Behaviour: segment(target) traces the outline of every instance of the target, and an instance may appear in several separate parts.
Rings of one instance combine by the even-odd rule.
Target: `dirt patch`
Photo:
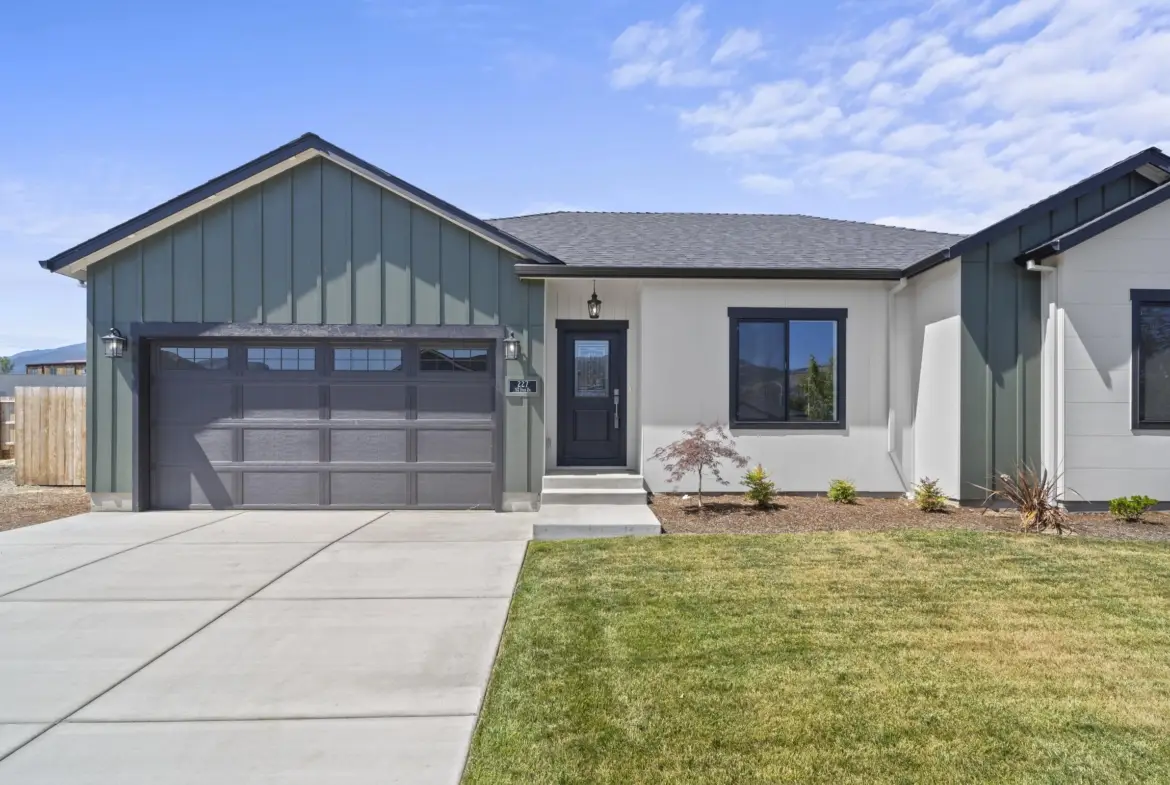
[[[40,523],[90,511],[90,502],[84,488],[72,487],[16,486],[15,481],[15,466],[13,460],[2,460],[0,464],[0,531],[18,528],[23,526]]]
[[[704,496],[704,508],[699,508],[696,498],[670,494],[656,494],[651,506],[667,534],[738,533],[744,534],[843,531],[885,531],[907,529],[955,529],[996,532],[1019,532],[1019,520],[1015,513],[991,512],[969,508],[950,508],[940,513],[924,513],[904,499],[861,498],[853,505],[836,504],[823,497],[780,496],[774,509],[760,510],[739,495]],[[1149,513],[1141,524],[1116,521],[1106,514],[1076,514],[1071,516],[1073,532],[1077,535],[1114,539],[1159,540],[1170,541],[1170,512]]]

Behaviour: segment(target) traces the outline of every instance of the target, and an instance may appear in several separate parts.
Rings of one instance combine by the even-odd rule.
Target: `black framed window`
[[[730,424],[734,428],[840,429],[845,427],[845,337],[846,309],[806,309],[730,308]]]
[[[333,350],[334,358],[334,370],[345,372],[372,372],[401,371],[403,366],[402,348],[338,348]]]
[[[1131,290],[1133,324],[1132,329],[1132,424],[1134,428],[1170,429],[1170,290]]]
[[[487,372],[488,368],[488,347],[440,346],[423,346],[420,351],[420,371]]]
[[[197,347],[160,347],[159,352],[159,357],[162,368],[166,370],[225,370],[229,367],[228,352],[228,347],[219,347],[199,346]]]
[[[315,356],[316,350],[312,347],[247,347],[247,366],[249,370],[294,371],[315,371]]]

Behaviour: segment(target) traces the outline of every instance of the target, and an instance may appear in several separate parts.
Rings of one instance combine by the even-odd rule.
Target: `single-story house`
[[[961,236],[795,215],[555,213],[483,221],[310,133],[40,264],[86,283],[88,291],[89,490],[98,509],[364,507],[531,509],[550,496],[549,477],[608,468],[655,491],[675,490],[651,454],[697,422],[727,422],[743,453],[768,468],[785,492],[823,492],[832,478],[850,478],[862,492],[898,494],[919,477],[936,477],[949,497],[981,503],[995,475],[1028,463],[1063,475],[1069,503],[1098,503],[1122,494],[1170,495],[1170,157],[1150,148],[972,235]],[[112,347],[126,339],[122,357],[107,357],[105,338]],[[610,500],[597,478],[580,482]]]

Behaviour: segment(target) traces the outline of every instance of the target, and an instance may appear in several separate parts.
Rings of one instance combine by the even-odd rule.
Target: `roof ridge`
[[[700,216],[783,218],[797,218],[895,230],[953,237],[967,237],[964,234],[880,223],[869,221],[819,216],[802,213],[732,212],[708,211],[632,211],[610,210],[556,210],[552,211],[495,217],[485,220],[494,221],[504,221],[560,215],[599,215],[622,216]]]

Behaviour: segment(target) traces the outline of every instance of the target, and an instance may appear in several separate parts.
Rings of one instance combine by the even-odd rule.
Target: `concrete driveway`
[[[270,512],[98,513],[0,533],[0,782],[141,785],[204,783],[412,783],[458,783],[532,524],[532,514],[334,512]]]

